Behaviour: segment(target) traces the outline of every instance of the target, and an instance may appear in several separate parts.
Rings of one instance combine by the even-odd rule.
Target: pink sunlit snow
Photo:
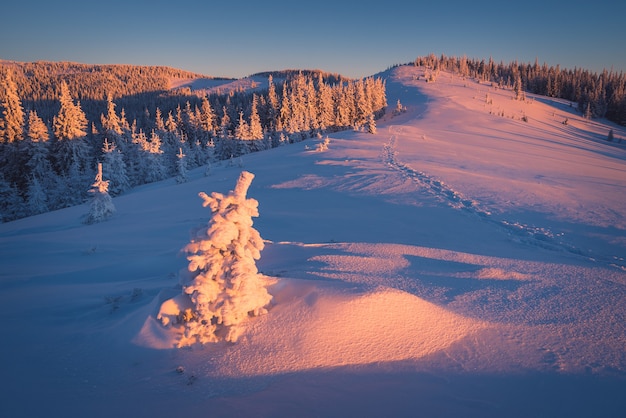
[[[623,391],[626,384],[626,155],[626,130],[607,121],[583,119],[568,103],[534,95],[515,101],[513,91],[441,71],[429,81],[429,69],[402,65],[379,75],[386,79],[389,109],[374,133],[346,131],[241,157],[241,167],[225,163],[213,166],[207,177],[203,168],[191,170],[184,184],[171,179],[141,186],[113,199],[117,211],[106,221],[87,225],[80,222],[87,204],[0,225],[0,315],[5,342],[0,345],[3,375],[0,417],[256,416],[271,417],[415,416],[516,417],[539,416],[618,417],[626,407]],[[191,231],[207,223],[209,215],[198,201],[198,192],[228,193],[244,170],[255,175],[246,196],[259,202],[254,224],[264,244],[256,266],[272,298],[266,315],[246,318],[235,343],[222,341],[176,349],[177,333],[158,319],[159,311],[176,314],[181,293],[179,274],[189,265],[184,253]],[[407,111],[392,115],[398,99]],[[611,128],[617,140],[604,141]]]

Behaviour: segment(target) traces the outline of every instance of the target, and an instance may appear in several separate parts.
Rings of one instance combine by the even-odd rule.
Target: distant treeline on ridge
[[[426,66],[434,70],[444,70],[453,72],[462,76],[471,77],[479,80],[493,82],[503,87],[512,88],[517,81],[524,91],[544,96],[564,99],[576,103],[579,111],[588,118],[604,118],[622,125],[626,125],[626,75],[621,72],[610,71],[605,69],[600,74],[579,68],[573,70],[539,64],[537,60],[532,64],[519,63],[515,61],[508,64],[496,63],[491,58],[487,61],[460,57],[437,56],[431,55],[416,58],[412,64],[419,66]]]

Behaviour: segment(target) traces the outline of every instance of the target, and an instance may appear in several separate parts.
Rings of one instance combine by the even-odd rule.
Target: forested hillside
[[[445,70],[452,71],[462,76],[472,77],[484,81],[491,81],[503,87],[514,88],[520,92],[525,91],[549,97],[566,99],[577,104],[577,109],[588,118],[604,118],[626,126],[626,74],[605,69],[599,74],[581,68],[567,69],[539,64],[536,60],[534,64],[529,64],[514,62],[507,64],[501,62],[496,64],[492,59],[486,60],[469,59],[465,57],[447,57],[442,54],[439,58],[432,54],[427,56],[415,58],[414,64],[418,66],[427,66],[433,70],[433,76],[439,70]]]
[[[375,132],[375,119],[382,115],[387,105],[384,80],[372,78],[351,80],[318,71],[287,71],[267,74],[268,89],[249,91],[231,91],[227,94],[196,95],[189,89],[170,89],[171,79],[207,77],[163,67],[100,66],[60,63],[19,64],[3,62],[0,84],[0,216],[5,221],[83,203],[99,162],[103,164],[103,175],[110,183],[110,194],[117,195],[135,186],[174,177],[185,182],[187,170],[221,160],[232,159],[247,153],[266,149],[328,132],[352,128]],[[274,83],[273,74],[281,76],[280,83]]]
[[[172,177],[185,182],[186,170],[219,161],[334,131],[353,129],[375,132],[377,119],[384,113],[387,103],[384,80],[373,77],[357,80],[315,70],[288,70],[256,74],[267,79],[267,89],[231,90],[224,94],[173,87],[173,81],[207,79],[211,77],[166,67],[150,67],[126,65],[90,65],[60,62],[25,63],[0,61],[0,220],[7,221],[81,203],[86,197],[98,162],[103,162],[103,177],[109,180],[111,195],[117,195],[135,186]],[[526,92],[564,99],[576,104],[578,111],[587,118],[604,118],[626,125],[626,78],[624,74],[606,70],[599,74],[581,69],[569,70],[537,64],[502,63],[432,54],[416,58],[413,64],[427,68],[429,78],[434,80],[442,69],[514,90],[518,99],[523,100]]]
[[[162,66],[106,65],[94,65],[66,62],[54,62],[40,61],[31,63],[0,60],[0,74],[10,71],[24,108],[36,110],[39,116],[46,122],[58,113],[61,84],[66,83],[72,96],[81,103],[81,107],[90,121],[97,120],[104,110],[107,97],[111,96],[121,108],[134,118],[146,108],[156,107],[155,102],[178,92],[170,92],[170,80],[177,79],[211,78],[204,75]]]

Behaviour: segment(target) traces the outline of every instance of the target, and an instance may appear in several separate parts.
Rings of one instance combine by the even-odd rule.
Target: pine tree
[[[591,119],[593,114],[592,112],[591,103],[592,102],[588,101],[585,108],[584,117],[587,119]]]
[[[330,128],[335,124],[333,110],[334,106],[332,93],[332,89],[325,83],[320,72],[318,83],[318,117],[320,130],[324,131]]]
[[[27,196],[27,200],[28,212],[29,216],[35,215],[47,212],[50,210],[48,200],[49,202],[48,196],[46,190],[42,185],[38,178],[34,175],[31,175],[30,181],[28,187]]]
[[[115,213],[115,208],[112,199],[108,193],[108,186],[109,182],[103,179],[102,164],[98,163],[97,173],[95,177],[95,181],[89,191],[93,196],[90,203],[90,209],[85,219],[84,223],[91,224],[101,222],[107,219]]]
[[[152,131],[151,136],[147,144],[146,156],[147,158],[145,167],[143,167],[144,177],[145,182],[149,183],[164,180],[167,176],[167,169],[164,162],[161,139],[155,131]]]
[[[167,118],[165,120],[165,124],[164,126],[166,131],[171,133],[177,131],[178,127],[178,126],[171,111],[170,113],[169,111]]]
[[[165,126],[160,108],[158,107],[156,108],[155,117],[155,128],[157,131],[164,132],[165,130]]]
[[[183,152],[182,148],[179,148],[179,152],[177,155],[177,174],[176,181],[179,183],[183,183],[188,181],[187,170],[186,156]]]
[[[277,118],[279,111],[279,99],[277,95],[272,75],[270,74],[268,78],[268,84],[267,103],[268,107],[267,116],[267,131],[274,132],[278,129],[277,124]]]
[[[54,152],[54,158],[59,173],[63,175],[69,175],[70,181],[75,187],[70,187],[73,191],[80,193],[79,189],[84,191],[83,174],[87,172],[87,168],[90,152],[89,147],[86,141],[86,135],[87,119],[79,104],[74,103],[66,83],[62,81],[61,88],[60,102],[61,106],[58,115],[53,118],[53,130],[56,141]]]
[[[48,141],[50,136],[48,128],[46,125],[38,115],[36,111],[32,111],[28,112],[27,126],[26,133],[26,138],[33,142],[44,142]]]
[[[250,129],[248,124],[245,120],[244,117],[243,112],[239,112],[239,121],[238,123],[234,134],[235,138],[242,140],[246,140],[250,139]]]
[[[24,190],[27,179],[23,172],[22,167],[25,162],[22,150],[22,144],[24,137],[24,113],[16,85],[13,81],[11,71],[8,70],[0,87],[0,172],[4,175],[7,182],[19,190]]]
[[[107,112],[106,116],[101,114],[101,121],[104,134],[110,138],[116,139],[123,133],[122,128],[120,120],[115,111],[115,105],[113,102],[112,97],[109,93],[107,96]]]
[[[520,74],[518,73],[515,78],[515,82],[513,87],[515,95],[515,100],[525,100],[525,97],[523,89],[522,80]]]
[[[370,114],[372,114],[371,100],[366,93],[364,80],[360,80],[355,83],[355,98],[354,96],[355,107],[354,126],[358,129],[367,123]]]
[[[178,344],[181,347],[218,341],[222,340],[236,342],[243,330],[244,323],[249,317],[265,314],[272,297],[268,292],[262,277],[258,272],[255,261],[259,259],[264,244],[257,230],[253,228],[252,217],[258,217],[258,201],[245,197],[254,175],[245,171],[241,174],[234,190],[225,195],[213,191],[210,196],[202,192],[199,194],[203,201],[203,206],[210,208],[211,216],[207,226],[198,230],[189,244],[184,248],[189,262],[187,273],[180,276],[184,291],[173,304],[178,308],[170,311],[171,304],[167,301],[162,305],[158,317],[164,325],[183,323],[184,332]]]
[[[203,132],[207,134],[204,140],[204,144],[208,143],[209,139],[215,135],[216,123],[216,116],[207,97],[205,95],[202,99],[198,120],[198,124],[200,128]]]
[[[58,115],[54,117],[53,124],[53,129],[54,135],[57,140],[72,140],[86,137],[87,119],[79,104],[75,104],[70,94],[69,89],[65,81],[61,82],[60,103],[61,106]]]
[[[367,128],[369,133],[374,134],[377,132],[376,128],[376,124],[375,120],[374,115],[373,113],[370,113],[367,123]]]
[[[103,154],[103,170],[108,174],[109,182],[109,191],[112,196],[116,196],[121,194],[130,189],[131,186],[127,171],[127,167],[122,154],[120,150],[116,147],[114,143],[110,143],[105,137],[104,145],[102,150]]]
[[[260,119],[258,111],[259,102],[258,97],[254,93],[251,108],[250,120],[249,129],[249,139],[256,140],[264,139],[263,130]]]
[[[25,214],[25,206],[23,201],[20,197],[17,188],[6,180],[0,171],[0,222],[8,222],[23,217]]]
[[[4,81],[0,87],[0,107],[2,110],[2,117],[0,117],[0,142],[11,143],[21,141],[24,137],[24,113],[21,101],[17,91],[17,86],[13,80],[11,70],[6,72]]]

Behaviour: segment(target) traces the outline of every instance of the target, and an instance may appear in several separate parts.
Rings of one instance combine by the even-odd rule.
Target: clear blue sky
[[[205,0],[139,2],[114,0],[95,2],[80,0],[32,0],[5,2],[0,8],[0,59],[20,61],[44,60],[107,64],[165,65],[213,76],[241,77],[262,71],[292,68],[303,69],[320,69],[353,77],[370,76],[394,64],[412,61],[417,57],[431,53],[501,61],[540,62],[572,69],[576,67],[596,71],[606,68],[626,72],[626,2],[611,0],[578,1],[485,1],[431,0],[427,2],[318,0],[314,1],[284,0],[253,1]]]

